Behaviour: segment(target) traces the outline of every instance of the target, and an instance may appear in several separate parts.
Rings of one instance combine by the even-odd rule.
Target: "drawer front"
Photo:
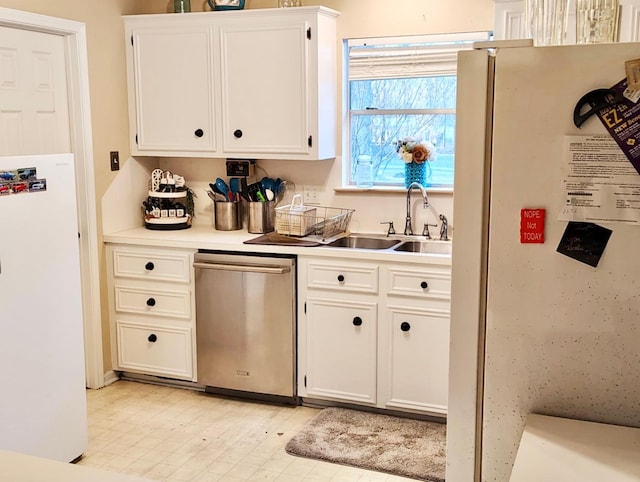
[[[371,294],[378,294],[378,267],[373,265],[334,265],[315,261],[308,264],[307,273],[307,285],[309,288],[330,289],[342,291],[359,292]]]
[[[191,319],[191,298],[189,290],[175,290],[170,291],[151,288],[149,289],[129,286],[115,285],[115,306],[116,312],[130,313],[186,319]],[[180,288],[180,285],[175,288]]]
[[[388,295],[407,296],[438,300],[450,301],[451,283],[451,276],[450,269],[434,266],[426,266],[422,269],[396,267],[392,266],[387,268],[387,279]]]
[[[190,328],[180,328],[162,327],[121,321],[117,321],[118,353],[118,364],[120,370],[129,370],[142,373],[167,376],[192,380],[193,376],[192,349],[192,333]]]
[[[189,283],[191,279],[192,262],[191,261],[191,253],[187,252],[180,252],[145,250],[113,249],[113,269],[115,277],[169,281]]]

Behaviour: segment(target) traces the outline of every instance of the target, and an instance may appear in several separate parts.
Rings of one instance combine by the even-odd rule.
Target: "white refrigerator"
[[[612,232],[595,267],[556,251],[572,216],[581,216],[580,201],[567,198],[568,153],[565,146],[572,136],[609,135],[598,116],[590,116],[579,129],[574,123],[574,109],[583,95],[596,89],[612,87],[625,78],[625,61],[640,58],[640,43],[549,47],[522,47],[522,42],[493,44],[500,47],[459,53],[453,238],[450,379],[448,423],[447,481],[508,481],[528,413],[534,413],[638,427],[640,421],[640,224],[625,221],[610,214],[613,193],[604,193],[603,202],[609,209],[601,217],[592,214],[589,222]],[[544,210],[543,242],[521,242],[522,209]],[[588,245],[589,234],[575,242]],[[598,172],[588,172],[586,178],[598,177]],[[576,248],[565,244],[565,252]]]
[[[87,448],[87,427],[80,272],[74,166],[72,154],[35,156],[0,157],[0,449],[69,462],[79,457]]]

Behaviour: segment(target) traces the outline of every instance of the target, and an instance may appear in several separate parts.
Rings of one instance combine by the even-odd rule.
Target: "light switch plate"
[[[111,151],[110,154],[110,163],[111,171],[118,171],[120,166],[119,161],[119,152],[117,151]]]

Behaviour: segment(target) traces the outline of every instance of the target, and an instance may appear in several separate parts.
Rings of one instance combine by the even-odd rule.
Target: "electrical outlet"
[[[111,171],[118,171],[120,166],[119,161],[119,152],[117,151],[111,151],[110,154],[110,161]]]
[[[319,198],[320,198],[320,186],[303,186],[303,204],[319,204],[320,202]]]

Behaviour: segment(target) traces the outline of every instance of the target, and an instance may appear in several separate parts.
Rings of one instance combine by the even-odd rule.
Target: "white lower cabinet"
[[[298,293],[300,310],[298,323],[299,337],[299,394],[302,398],[350,403],[400,411],[446,415],[448,386],[450,265],[359,261],[301,256],[298,263],[299,281]]]
[[[430,312],[420,308],[388,305],[386,309],[386,346],[380,348],[385,355],[381,358],[388,363],[381,363],[381,376],[386,377],[386,383],[380,384],[387,390],[383,398],[385,407],[391,409],[425,411],[440,414],[447,414],[449,339],[449,313]]]
[[[150,374],[154,374],[184,379],[192,379],[193,375],[192,351],[191,347],[192,335],[192,329],[183,327],[169,327],[153,324],[137,323],[117,320],[117,353],[118,365],[121,370]]]
[[[307,366],[306,375],[308,396],[320,398],[331,398],[348,401],[355,401],[372,405],[376,404],[377,316],[377,303],[373,301],[348,301],[327,297],[320,298],[308,297],[306,301],[307,347]]]
[[[108,286],[109,290],[109,307],[111,323],[112,362],[115,370],[192,381],[196,381],[195,352],[195,306],[193,278],[193,250],[156,248],[124,245],[107,245]]]

